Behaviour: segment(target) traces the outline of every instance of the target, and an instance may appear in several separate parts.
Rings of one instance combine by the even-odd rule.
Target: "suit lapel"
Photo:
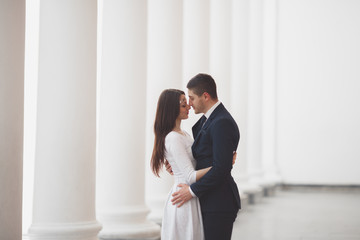
[[[224,110],[222,109],[225,109],[222,103],[220,103],[219,106],[216,107],[212,113],[209,118],[205,123],[203,127],[204,130],[208,128],[210,124],[213,120],[214,119]]]
[[[197,137],[201,129],[201,127],[202,123],[201,125],[202,120],[202,116],[194,125],[192,128],[193,135],[194,139]]]
[[[217,107],[216,107],[212,113],[203,126],[201,126],[200,122],[201,122],[200,120],[194,125],[193,130],[193,134],[194,140],[193,147],[197,143],[201,135],[201,131],[206,131],[207,129],[210,125],[213,120],[214,119],[216,118],[218,114],[222,112],[225,108],[222,103]],[[195,132],[194,130],[195,128]]]

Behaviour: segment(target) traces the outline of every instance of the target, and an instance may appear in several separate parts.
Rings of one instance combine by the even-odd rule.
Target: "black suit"
[[[233,153],[237,148],[239,142],[240,136],[239,130],[236,123],[230,114],[221,103],[215,109],[207,120],[203,126],[202,117],[193,127],[194,142],[192,148],[193,155],[197,162],[196,167],[197,170],[212,166],[209,172],[198,181],[191,185],[191,189],[200,200],[206,240],[215,239],[220,240],[230,239],[233,225],[238,211],[241,207],[239,194],[237,186],[231,175]]]

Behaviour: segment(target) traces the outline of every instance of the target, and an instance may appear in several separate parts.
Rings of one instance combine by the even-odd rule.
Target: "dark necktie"
[[[201,122],[199,122],[200,130],[198,130],[196,137],[198,137],[201,131],[201,130],[203,127],[205,123],[207,118],[205,116],[204,114],[200,119],[199,121]]]
[[[202,129],[207,119],[204,114],[201,118],[201,123],[200,121],[201,127]]]

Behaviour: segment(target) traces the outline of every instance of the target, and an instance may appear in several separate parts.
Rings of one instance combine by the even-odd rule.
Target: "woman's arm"
[[[185,181],[184,183],[189,184],[195,183],[197,179],[196,175],[197,175],[193,165],[185,143],[184,139],[180,134],[176,133],[170,133],[166,138],[166,145],[165,143],[166,151],[172,156],[172,160],[175,165],[173,166],[166,166],[166,163],[165,165],[167,169],[174,167],[174,169],[176,169],[178,176],[180,173],[183,177]],[[205,174],[204,172],[202,176]]]
[[[201,169],[196,171],[196,181],[197,181],[205,175],[212,167],[208,167],[208,168]]]
[[[205,175],[212,167],[208,167],[208,168],[201,169],[196,171],[196,181],[197,181]],[[236,157],[237,157],[237,153],[235,150],[233,153],[233,158],[232,165],[236,164],[235,163]]]

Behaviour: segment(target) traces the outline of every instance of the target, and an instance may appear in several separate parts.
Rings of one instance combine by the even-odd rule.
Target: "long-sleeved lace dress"
[[[173,205],[171,201],[172,197],[171,195],[179,189],[177,185],[181,183],[185,183],[189,185],[196,181],[195,162],[192,154],[191,147],[193,143],[193,139],[188,133],[184,132],[184,135],[177,132],[172,131],[165,137],[165,156],[172,167],[174,179],[174,184],[169,193],[164,209],[164,213],[162,223],[161,240],[204,240],[203,226],[199,198],[193,198],[180,207]]]

